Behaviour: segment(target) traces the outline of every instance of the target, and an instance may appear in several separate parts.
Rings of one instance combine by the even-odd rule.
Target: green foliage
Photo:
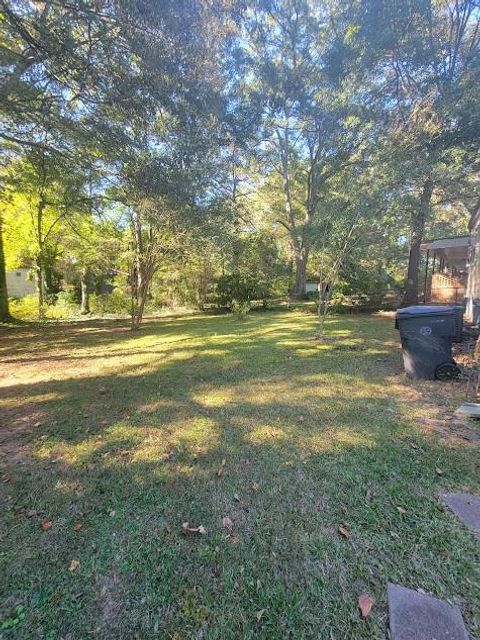
[[[233,273],[228,275],[224,275],[218,278],[216,285],[217,303],[222,306],[242,308],[253,300],[257,299],[261,299],[264,292],[259,285],[258,281],[251,276],[247,276],[237,273]]]
[[[107,2],[103,9],[79,2],[10,2],[3,5],[0,38],[2,44],[0,89],[1,203],[6,269],[25,266],[35,270],[46,317],[74,315],[82,293],[84,304],[99,282],[110,282],[116,271],[127,284],[125,292],[91,296],[94,313],[127,313],[133,299],[140,319],[144,308],[185,306],[204,308],[214,302],[231,306],[302,292],[306,279],[338,281],[332,303],[379,306],[403,284],[411,255],[419,256],[422,238],[466,233],[468,221],[478,208],[479,54],[479,15],[475,0],[401,3],[379,0],[314,3],[286,0],[257,2],[254,8],[221,0]],[[30,300],[13,303],[18,314],[28,317],[34,305]],[[77,291],[76,300],[68,300],[61,291]],[[413,264],[410,280],[417,283],[418,265]]]
[[[130,312],[131,306],[131,298],[127,293],[120,288],[115,288],[111,293],[105,294],[93,294],[90,301],[92,313],[100,315],[107,314],[126,314]]]
[[[25,606],[20,604],[16,606],[14,613],[2,620],[0,624],[0,631],[8,631],[16,628],[26,617]]]
[[[33,294],[20,299],[9,299],[9,306],[12,317],[21,320],[35,320],[38,316],[38,297]]]
[[[71,293],[62,291],[52,298],[51,304],[46,306],[44,317],[47,319],[69,319],[79,316],[79,308],[78,304],[72,297]],[[37,319],[39,310],[38,297],[35,295],[29,295],[19,299],[10,299],[9,303],[11,315],[15,318],[22,320],[29,321]]]

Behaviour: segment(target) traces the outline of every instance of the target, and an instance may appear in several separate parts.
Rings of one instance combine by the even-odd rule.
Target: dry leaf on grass
[[[252,488],[254,491],[258,491],[260,488],[260,487],[259,483],[255,482],[252,483]]]
[[[222,520],[222,524],[223,528],[232,529],[233,527],[233,523],[231,519],[227,516],[224,516]]]
[[[398,506],[396,507],[398,512],[404,514],[408,513],[407,512],[407,510],[400,506]]]
[[[45,520],[41,522],[41,528],[43,531],[47,531],[48,530],[52,527],[53,523],[52,521]]]
[[[367,618],[371,611],[374,604],[373,599],[369,595],[364,593],[358,597],[358,604],[361,614],[363,618]]]
[[[349,539],[352,535],[352,533],[349,529],[345,524],[341,524],[338,529],[340,534],[345,537]]]
[[[190,526],[189,522],[186,522],[182,523],[182,531],[185,535],[192,534],[206,534],[207,532],[204,526],[202,525],[201,525],[197,527],[190,527]]]
[[[224,468],[226,464],[226,459],[223,459],[221,465],[217,471],[216,475],[220,478],[221,477],[224,475]]]
[[[233,532],[230,532],[225,536],[228,541],[233,544],[238,544],[240,541],[240,537],[239,539],[238,535]]]
[[[80,565],[80,563],[78,560],[74,559],[73,558],[70,562],[69,567],[69,571],[72,572],[76,571]]]
[[[265,609],[263,609],[259,611],[255,614],[257,621],[258,622],[260,622],[265,612]]]
[[[83,524],[82,523],[78,523],[74,525],[73,530],[75,531],[79,531],[83,528]]]

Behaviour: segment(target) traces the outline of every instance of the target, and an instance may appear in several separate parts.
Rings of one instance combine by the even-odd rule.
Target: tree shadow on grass
[[[475,482],[473,455],[416,435],[407,419],[401,419],[402,397],[387,381],[396,370],[391,350],[375,348],[353,354],[320,349],[314,344],[301,344],[308,330],[288,331],[279,327],[249,343],[249,327],[238,336],[218,337],[214,344],[175,347],[175,359],[155,358],[152,362],[118,367],[116,375],[87,375],[79,379],[54,380],[7,387],[4,401],[22,400],[21,412],[43,414],[42,424],[32,432],[28,464],[6,464],[3,487],[9,509],[2,523],[2,592],[6,614],[21,600],[27,612],[16,637],[41,637],[162,638],[368,638],[384,636],[386,609],[384,588],[387,578],[459,600],[472,632],[478,630],[474,619],[476,546],[449,515],[441,512],[434,496],[443,487]],[[364,590],[373,594],[378,604],[370,623],[359,620],[355,599]],[[207,535],[182,535],[181,524],[205,525]],[[341,522],[353,533],[350,539],[338,534]],[[73,558],[81,564],[74,572],[67,570]],[[41,521],[53,522],[49,530],[41,531]],[[435,471],[441,463],[443,478]]]

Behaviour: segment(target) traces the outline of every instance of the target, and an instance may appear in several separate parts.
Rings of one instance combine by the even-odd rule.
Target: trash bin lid
[[[464,308],[459,305],[456,306],[452,305],[416,305],[398,309],[396,315],[398,317],[420,316],[441,315],[448,315],[457,314],[458,310]]]

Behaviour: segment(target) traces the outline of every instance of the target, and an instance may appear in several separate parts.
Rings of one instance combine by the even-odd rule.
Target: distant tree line
[[[101,294],[109,283],[116,287],[113,302],[130,313],[133,330],[140,326],[147,305],[180,303],[202,307],[212,301],[232,306],[275,297],[304,298],[308,280],[318,282],[320,319],[334,302],[351,297],[377,306],[388,291],[401,295],[407,304],[419,300],[420,246],[427,236],[462,234],[480,205],[478,186],[480,123],[480,9],[476,0],[352,0],[332,2],[297,0],[49,0],[38,2],[0,0],[0,151],[0,319],[10,319],[5,270],[27,264],[36,275],[38,315],[46,316],[62,290],[88,314],[92,303],[108,306]]]

